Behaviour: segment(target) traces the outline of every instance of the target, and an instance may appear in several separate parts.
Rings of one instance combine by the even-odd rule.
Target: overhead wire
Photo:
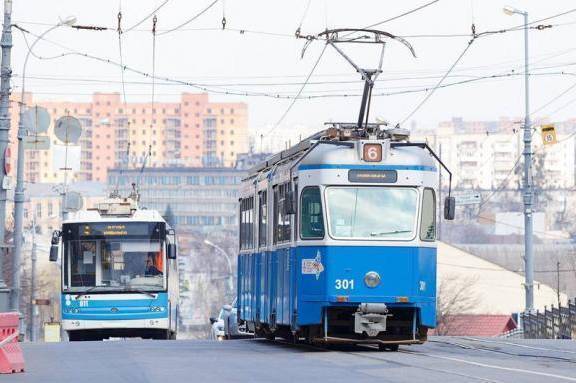
[[[139,26],[151,17],[155,15],[158,11],[166,5],[170,0],[165,0],[146,16],[142,19],[130,27],[125,30],[124,33],[127,33],[133,30]]]
[[[125,74],[125,68],[123,54],[123,45],[122,36],[123,32],[122,27],[122,17],[121,0],[119,10],[117,17],[117,24],[118,46],[120,65],[119,64],[121,82],[122,100],[123,109],[122,107],[124,120],[122,125],[126,124],[126,138],[127,136],[125,159],[123,162],[123,166],[120,166],[120,175],[117,180],[113,194],[119,197],[119,181],[122,177],[124,169],[129,167],[130,163],[131,135],[131,129],[130,120],[128,116],[127,105]]]
[[[283,113],[274,126],[266,133],[261,135],[261,138],[265,137],[272,133],[272,132],[278,128],[292,108],[300,95],[308,83],[325,52],[328,45],[325,43],[320,54],[316,60],[305,81],[302,85],[297,94],[292,100],[287,108]]]
[[[221,0],[214,0],[207,6],[200,11],[184,22],[173,28],[159,32],[156,34],[159,36],[167,34],[178,30],[192,22],[197,19],[202,15],[212,8],[212,7]]]
[[[426,3],[418,7],[404,12],[400,14],[390,18],[384,20],[367,26],[362,29],[370,29],[403,17],[409,15],[418,11],[434,4],[440,1],[441,0],[434,0]]]
[[[468,43],[465,48],[456,59],[448,70],[435,86],[420,102],[407,116],[402,119],[399,125],[402,125],[416,113],[430,98],[441,85],[446,78],[448,76],[469,50],[476,38],[472,38]]]

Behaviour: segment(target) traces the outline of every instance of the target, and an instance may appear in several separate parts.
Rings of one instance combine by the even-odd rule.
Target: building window
[[[302,191],[301,202],[300,235],[302,239],[319,239],[324,238],[324,226],[320,191],[319,187],[313,186],[315,187],[307,187]]]
[[[420,239],[424,241],[434,241],[436,232],[436,204],[434,190],[427,187],[424,191],[423,195],[421,223],[420,234]]]

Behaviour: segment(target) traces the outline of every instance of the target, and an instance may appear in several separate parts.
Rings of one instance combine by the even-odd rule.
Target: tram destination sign
[[[395,183],[397,180],[397,170],[371,170],[357,169],[353,169],[348,172],[348,182],[371,183]]]

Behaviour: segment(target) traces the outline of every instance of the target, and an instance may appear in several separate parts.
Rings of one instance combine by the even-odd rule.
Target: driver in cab
[[[148,256],[146,260],[146,263],[145,276],[159,276],[163,274],[162,271],[159,270],[154,263],[154,260],[152,256]]]

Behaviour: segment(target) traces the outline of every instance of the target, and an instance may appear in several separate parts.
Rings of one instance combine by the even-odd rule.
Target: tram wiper
[[[396,231],[380,232],[374,232],[370,233],[370,236],[374,237],[379,236],[397,234],[405,233],[409,233],[412,231],[410,230],[394,230]]]

